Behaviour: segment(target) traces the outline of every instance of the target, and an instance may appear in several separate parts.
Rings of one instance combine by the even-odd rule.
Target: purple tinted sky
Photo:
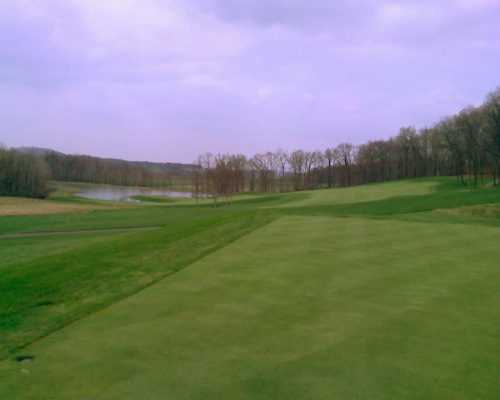
[[[337,1],[315,0],[79,0],[1,0],[0,5],[0,141],[9,147],[26,146],[48,147],[65,152],[138,160],[190,162],[203,152],[236,152],[248,155],[269,150],[324,149],[346,141],[357,144],[376,139],[386,139],[397,134],[402,125],[426,126],[469,105],[481,105],[487,93],[500,85],[500,0]]]

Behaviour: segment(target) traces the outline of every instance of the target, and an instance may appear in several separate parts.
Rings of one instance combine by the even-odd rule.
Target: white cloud
[[[158,153],[157,159],[180,160],[181,153],[167,144],[174,142],[182,148],[182,160],[191,161],[199,151],[230,151],[229,142],[240,152],[265,151],[279,143],[284,148],[333,146],[340,141],[351,140],[358,143],[395,134],[401,125],[432,123],[451,110],[481,98],[498,84],[497,72],[500,61],[500,26],[497,22],[498,1],[359,1],[237,0],[106,0],[3,0],[0,4],[0,113],[10,140],[0,137],[8,146],[35,137],[53,143],[68,141],[68,130],[75,146],[83,146],[85,141],[75,137],[93,135],[107,143],[133,142],[138,131],[145,143],[156,143],[147,156],[152,159],[156,148],[168,148],[167,153]],[[146,158],[126,155],[148,146],[123,146],[123,157]]]

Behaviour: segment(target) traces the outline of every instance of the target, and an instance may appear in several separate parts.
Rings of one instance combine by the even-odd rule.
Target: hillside
[[[40,157],[44,157],[49,154],[53,153],[59,156],[77,156],[90,157],[103,162],[113,164],[126,164],[132,166],[140,166],[159,171],[172,171],[188,170],[192,168],[193,164],[173,163],[169,162],[161,163],[146,161],[133,161],[121,159],[109,158],[102,158],[88,155],[76,154],[69,154],[46,148],[24,146],[22,147],[14,148],[12,149],[22,153],[28,153]]]

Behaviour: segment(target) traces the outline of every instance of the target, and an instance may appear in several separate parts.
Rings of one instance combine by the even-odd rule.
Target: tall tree
[[[20,153],[14,150],[10,150],[0,147],[0,196],[9,196],[39,198],[45,198],[49,192],[48,182],[50,171],[46,162],[41,158],[30,154]]]
[[[205,181],[207,186],[207,192],[210,192],[213,198],[214,202],[214,208],[217,208],[217,202],[219,191],[219,176],[217,166],[217,160],[215,156],[211,153],[208,152],[204,154],[199,156],[197,161],[199,165],[203,168],[204,176]]]
[[[451,153],[453,160],[455,174],[457,178],[457,185],[463,184],[464,149],[464,145],[463,136],[458,134],[458,131],[455,118],[449,117],[439,122],[436,126],[436,128],[439,132],[443,140],[445,145]]]
[[[328,183],[328,187],[331,188],[333,183],[332,176],[332,169],[334,158],[334,150],[331,148],[329,148],[325,150],[324,157],[326,160],[328,164],[328,179],[327,177]]]
[[[340,143],[335,149],[335,154],[339,164],[342,165],[347,177],[347,186],[351,186],[352,180],[352,174],[351,167],[353,163],[355,157],[355,153],[356,149],[352,144],[348,143]]]
[[[479,110],[472,107],[468,107],[461,111],[455,119],[458,131],[457,133],[463,137],[464,151],[464,155],[467,162],[468,170],[468,184],[471,185],[471,175],[474,174],[474,187],[477,187],[477,180],[482,156],[481,153],[481,145],[482,115]]]
[[[191,171],[192,193],[194,195],[196,202],[196,208],[199,204],[199,199],[203,181],[203,168],[199,157],[193,164],[193,168]]]
[[[261,191],[266,192],[273,188],[272,187],[274,183],[278,161],[274,153],[268,152],[264,154],[257,154],[248,161],[254,167],[258,174],[259,180],[261,187]]]
[[[275,152],[275,156],[279,170],[279,191],[282,192],[284,191],[285,179],[285,172],[288,156],[287,152],[282,150],[283,149],[279,149]]]
[[[296,150],[291,153],[288,158],[288,163],[293,174],[294,188],[296,191],[301,189],[302,185],[302,181],[304,168],[304,161],[305,155],[302,150]]]
[[[497,178],[500,182],[500,86],[493,92],[489,93],[483,106],[483,110],[485,117],[486,148],[492,163],[494,179],[494,184],[497,185]]]

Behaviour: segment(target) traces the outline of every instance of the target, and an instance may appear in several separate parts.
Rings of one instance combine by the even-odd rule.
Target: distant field
[[[80,213],[0,217],[0,233],[60,231],[125,227],[158,226],[156,230],[0,240],[0,360],[0,399],[10,399],[354,399],[500,399],[500,339],[497,332],[500,325],[500,188],[457,188],[452,177],[398,182],[312,192],[234,196],[232,206],[214,210],[207,200],[199,208],[183,201]],[[89,205],[70,197],[52,202],[62,205]],[[34,362],[17,363],[19,359],[32,357]]]

